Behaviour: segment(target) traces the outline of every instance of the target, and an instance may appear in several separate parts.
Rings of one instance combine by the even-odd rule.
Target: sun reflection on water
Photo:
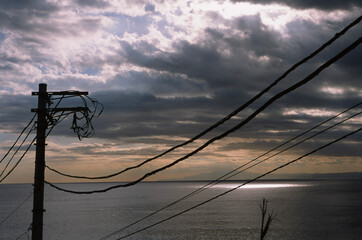
[[[241,187],[242,188],[254,189],[265,188],[282,188],[307,187],[311,186],[311,184],[299,183],[253,183],[251,184],[247,184]],[[212,187],[217,188],[221,188],[232,189],[242,184],[240,183],[241,184],[232,183],[228,183],[224,184],[220,184]]]

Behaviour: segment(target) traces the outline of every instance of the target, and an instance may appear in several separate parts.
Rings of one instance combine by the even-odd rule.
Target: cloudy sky
[[[15,1],[0,0],[0,152],[3,156],[32,116],[30,109],[36,107],[37,98],[31,95],[31,91],[37,91],[39,83],[48,83],[48,91],[77,90],[87,91],[104,106],[104,113],[93,121],[96,134],[91,138],[80,141],[70,128],[71,118],[57,126],[47,140],[46,162],[49,166],[71,174],[96,176],[115,172],[136,164],[192,137],[240,106],[268,85],[295,63],[308,55],[359,16],[362,8],[362,2],[357,0],[334,1],[288,0],[258,1],[239,0],[229,1],[183,1],[80,0],[76,1],[56,0]],[[357,103],[362,100],[361,62],[362,50],[361,45],[306,85],[277,101],[242,129],[211,145],[198,154],[147,180],[190,179],[213,179],[301,132]],[[362,31],[361,22],[319,55],[296,71],[247,109],[222,126],[195,142],[139,169],[107,181],[134,180],[149,171],[169,163],[241,121],[275,94],[305,77],[324,62],[356,40]],[[361,132],[282,171],[285,174],[351,172],[362,171]],[[361,126],[362,117],[348,121],[343,125],[261,165],[240,176],[244,178],[263,172],[294,158]],[[29,182],[33,180],[35,151],[33,147],[27,156],[5,182]],[[50,181],[73,181],[47,171],[46,178]],[[62,103],[68,107],[81,105],[81,100],[71,99]],[[0,170],[6,165],[3,161]]]

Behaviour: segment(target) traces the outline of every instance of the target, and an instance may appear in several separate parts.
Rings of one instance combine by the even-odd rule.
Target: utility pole
[[[43,240],[43,222],[44,202],[44,179],[45,161],[46,131],[48,127],[47,118],[49,109],[54,112],[63,111],[73,111],[71,112],[81,111],[87,109],[86,107],[66,108],[59,108],[51,109],[47,108],[47,102],[50,96],[55,95],[63,95],[61,96],[70,95],[88,95],[88,92],[71,91],[51,92],[47,92],[47,84],[41,83],[39,85],[39,92],[34,92],[31,94],[38,97],[38,108],[30,110],[33,112],[37,112],[37,126],[36,147],[35,168],[34,183],[33,206],[32,234],[32,240]]]
[[[33,240],[43,240],[43,212],[45,211],[43,206],[44,192],[44,179],[45,157],[45,137],[47,126],[46,115],[47,113],[46,104],[48,96],[47,93],[47,84],[39,84],[38,101],[38,106],[37,113],[38,111],[37,122],[36,150],[35,168],[34,183],[33,206],[32,236]]]

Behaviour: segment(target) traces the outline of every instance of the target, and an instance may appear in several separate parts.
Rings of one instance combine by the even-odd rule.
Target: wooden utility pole
[[[45,161],[46,131],[48,127],[47,118],[49,109],[53,112],[57,112],[62,111],[62,112],[69,111],[74,112],[78,111],[87,110],[87,107],[63,108],[55,108],[51,109],[47,108],[47,102],[50,96],[55,95],[78,95],[76,96],[84,95],[88,95],[88,92],[71,91],[51,92],[47,92],[47,84],[41,83],[39,85],[39,92],[34,92],[31,94],[38,97],[38,109],[32,109],[32,112],[37,112],[37,125],[36,147],[35,168],[34,183],[33,206],[32,234],[32,240],[43,240],[43,222],[44,202],[44,179]]]
[[[39,84],[38,101],[38,105],[37,114],[38,112],[37,121],[36,151],[35,167],[34,184],[33,210],[32,233],[32,240],[43,240],[43,212],[45,211],[43,206],[44,192],[44,179],[45,157],[45,137],[47,126],[46,116],[47,112],[46,104],[48,96],[47,93],[47,84]]]

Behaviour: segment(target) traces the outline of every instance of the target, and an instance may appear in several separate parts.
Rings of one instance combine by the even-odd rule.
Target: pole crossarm
[[[88,92],[84,91],[58,91],[56,92],[47,92],[47,94],[48,96],[53,95],[73,95],[77,96],[82,95],[88,95]],[[34,96],[39,95],[39,92],[32,92],[33,97]]]
[[[72,111],[70,112],[77,111],[86,111],[89,109],[86,107],[67,107],[65,108],[47,108],[47,111],[50,112],[59,112]],[[37,112],[40,110],[36,109],[31,109],[31,112]]]

